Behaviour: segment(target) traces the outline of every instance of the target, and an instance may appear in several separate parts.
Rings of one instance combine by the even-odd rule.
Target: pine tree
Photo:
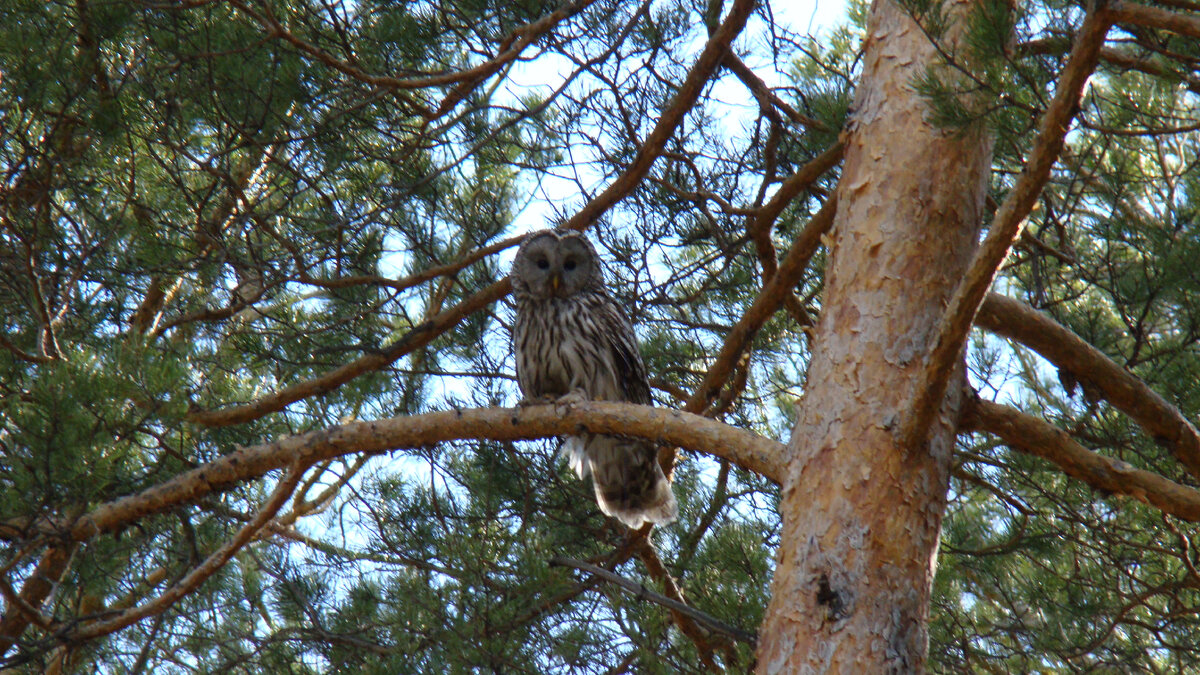
[[[1200,541],[1200,336],[1197,210],[1200,168],[1200,6],[1188,0],[1092,3],[900,0],[852,6],[844,25],[812,34],[779,3],[447,2],[13,0],[0,7],[0,524],[0,665],[16,672],[794,672],[807,665],[819,672],[1182,672],[1200,667],[1200,580],[1194,548]],[[516,407],[506,270],[523,233],[553,226],[586,230],[607,264],[609,284],[637,326],[658,407],[592,403]],[[657,439],[681,506],[678,523],[636,533],[605,517],[557,453],[559,436],[581,428]]]

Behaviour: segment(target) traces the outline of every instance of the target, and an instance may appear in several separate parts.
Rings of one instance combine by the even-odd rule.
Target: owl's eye
[[[576,267],[576,263],[574,259],[569,259],[564,262],[563,268],[567,271],[573,271]]]
[[[549,262],[544,258],[536,260],[536,264],[539,269],[545,270],[549,268]]]

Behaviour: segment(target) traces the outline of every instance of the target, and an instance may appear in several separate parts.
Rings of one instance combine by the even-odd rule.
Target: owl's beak
[[[553,293],[557,294],[559,287],[560,287],[561,277],[557,272],[550,274],[549,282]]]

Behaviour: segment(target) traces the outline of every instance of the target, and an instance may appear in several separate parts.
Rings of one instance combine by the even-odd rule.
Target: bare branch
[[[836,196],[831,196],[795,239],[777,272],[763,288],[743,317],[729,331],[720,351],[705,376],[704,380],[684,406],[684,410],[691,412],[700,412],[717,396],[737,362],[765,321],[780,307],[796,285],[820,243],[821,237],[832,225],[837,207]]]
[[[375,285],[401,291],[441,276],[453,276],[467,267],[484,258],[519,244],[526,237],[521,234],[469,251],[455,262],[433,267],[411,274],[399,279],[392,279],[379,275],[363,275],[329,278],[314,278],[302,273],[299,277],[300,281],[306,284],[328,289],[341,288],[363,285]]]
[[[1200,39],[1200,17],[1183,14],[1159,8],[1115,0],[1110,5],[1111,20],[1115,23],[1130,24],[1166,30],[1190,37]]]
[[[1096,67],[1099,52],[1112,21],[1111,13],[1101,4],[1092,7],[1085,18],[1060,78],[1054,98],[1041,118],[1038,135],[1020,177],[996,213],[987,235],[951,299],[938,328],[938,334],[925,358],[922,374],[915,382],[907,409],[902,416],[897,435],[902,446],[913,449],[923,445],[935,414],[945,394],[953,368],[959,360],[974,317],[999,267],[1019,236],[1025,220],[1041,192],[1064,145],[1064,140],[1087,80]]]
[[[685,615],[711,629],[752,645],[756,644],[758,638],[754,633],[729,625],[710,615],[681,602],[651,590],[640,584],[598,566],[568,557],[556,556],[549,561],[550,566],[564,566],[576,568],[615,584],[628,591],[637,598],[644,599]]]
[[[750,233],[757,247],[764,281],[771,280],[777,269],[774,248],[771,242],[771,231],[777,218],[788,205],[822,175],[838,164],[843,157],[844,147],[843,142],[837,142],[784,180],[772,198],[758,210],[750,227]]]
[[[964,417],[962,431],[985,431],[998,436],[1014,449],[1047,459],[1061,467],[1065,473],[1098,489],[1134,498],[1184,520],[1200,522],[1200,491],[1177,483],[1155,473],[1135,468],[1128,463],[1103,456],[1078,444],[1064,431],[1044,421],[1010,407],[987,401],[977,401]]]
[[[818,131],[829,132],[835,131],[823,122],[814,118],[804,115],[776,95],[766,84],[740,57],[730,52],[723,58],[723,63],[754,95],[759,101],[763,108],[774,107],[782,111],[795,123]]]
[[[1200,433],[1183,414],[1138,378],[1114,362],[1092,345],[1048,316],[1017,300],[992,293],[985,300],[976,319],[976,324],[989,331],[1012,339],[1032,349],[1060,368],[1064,369],[1102,393],[1111,404],[1131,417],[1161,442],[1169,445],[1175,456],[1193,476],[1200,478]]]

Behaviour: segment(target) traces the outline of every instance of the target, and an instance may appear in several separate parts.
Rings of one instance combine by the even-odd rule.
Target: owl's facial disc
[[[533,238],[524,244],[523,259],[517,268],[521,277],[535,297],[548,298],[569,298],[579,293],[591,283],[596,270],[593,251],[587,242],[576,237],[562,237],[548,233]]]

